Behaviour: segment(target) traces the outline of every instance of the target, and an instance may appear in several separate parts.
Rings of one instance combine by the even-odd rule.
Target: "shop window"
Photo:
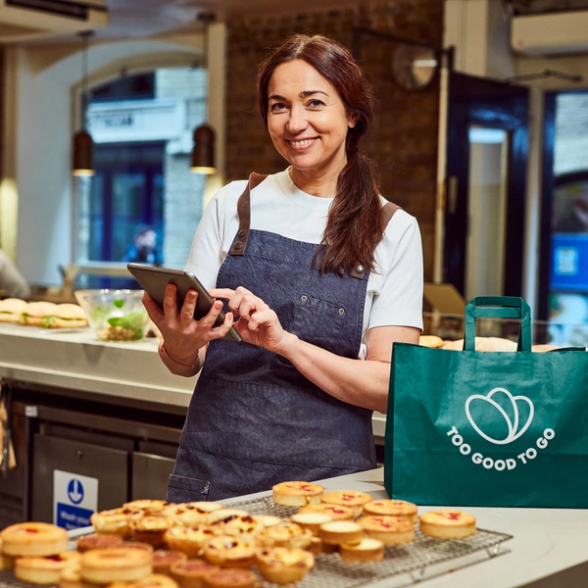
[[[205,121],[206,103],[206,72],[197,68],[166,68],[133,76],[123,76],[109,83],[91,89],[86,115],[88,129],[94,140],[94,177],[77,179],[75,223],[77,227],[76,257],[77,263],[98,262],[105,264],[135,260],[175,267],[183,267],[202,212],[204,177],[190,173],[190,157],[193,129]],[[133,285],[128,280],[80,274],[78,287],[120,287]],[[146,233],[148,246],[141,240]]]

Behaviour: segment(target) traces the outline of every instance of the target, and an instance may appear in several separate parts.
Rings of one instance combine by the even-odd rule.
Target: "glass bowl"
[[[148,329],[149,318],[141,301],[143,294],[143,290],[125,290],[96,289],[92,290],[78,290],[74,292],[76,299],[87,315],[88,320],[98,339],[104,341],[135,341],[143,339]]]

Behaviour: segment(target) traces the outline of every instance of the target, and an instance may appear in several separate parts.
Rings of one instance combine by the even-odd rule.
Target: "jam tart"
[[[301,549],[290,549],[282,547],[259,549],[256,555],[256,564],[259,571],[263,578],[270,582],[280,585],[285,585],[301,581],[314,566],[314,557],[312,553]]]

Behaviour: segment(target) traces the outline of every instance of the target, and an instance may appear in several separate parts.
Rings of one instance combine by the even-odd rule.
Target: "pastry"
[[[304,513],[296,513],[290,516],[290,520],[301,527],[309,530],[314,536],[318,536],[320,525],[333,520],[329,514],[316,512],[308,512]]]
[[[146,516],[159,515],[166,508],[173,505],[165,500],[143,499],[139,499],[123,504],[124,509],[144,511],[143,512]]]
[[[475,350],[481,352],[515,352],[517,348],[517,343],[507,339],[495,337],[475,337]],[[456,341],[445,341],[442,348],[448,350],[463,350],[465,340],[461,339]]]
[[[81,577],[80,568],[76,565],[65,567],[61,572],[59,579],[59,588],[96,588],[96,585],[83,581]]]
[[[532,346],[531,350],[533,351],[531,352],[547,352],[556,350],[561,348],[560,346],[548,344],[537,344]]]
[[[331,521],[321,525],[319,533],[322,540],[325,544],[340,545],[346,543],[359,543],[363,537],[363,530],[360,525],[352,521]]]
[[[419,338],[419,345],[430,348],[437,348],[441,347],[444,343],[443,339],[437,336],[433,335],[421,335]]]
[[[323,503],[333,504],[341,506],[346,506],[352,509],[356,517],[361,515],[365,504],[373,500],[372,496],[366,493],[352,490],[345,490],[326,493],[320,498]]]
[[[272,515],[254,515],[253,518],[261,523],[263,527],[267,527],[274,526],[281,523],[283,519],[279,517]]]
[[[320,504],[312,504],[299,508],[299,513],[315,512],[327,514],[334,520],[354,520],[354,513],[352,509],[348,507],[324,503]]]
[[[364,507],[364,514],[369,515],[379,515],[405,518],[410,521],[415,522],[418,520],[417,511],[418,513],[418,507],[412,503],[400,500],[378,500],[376,501],[368,502]]]
[[[79,563],[80,555],[78,552],[70,551],[66,551],[57,555],[41,557],[23,557],[15,559],[14,574],[16,578],[22,581],[37,584],[58,584],[61,573],[65,568],[75,566]]]
[[[476,532],[476,518],[472,515],[461,511],[453,510],[439,510],[425,513],[420,516],[420,530],[422,534],[433,537],[440,538],[462,538],[474,535]]]
[[[249,570],[237,569],[232,569],[230,570],[221,570],[205,576],[203,579],[202,588],[257,588],[258,584],[255,574]]]
[[[78,551],[83,552],[93,549],[101,548],[102,549],[116,547],[122,545],[123,541],[121,537],[116,535],[88,535],[78,539],[76,544]]]
[[[190,558],[194,558],[198,557],[202,546],[214,536],[214,532],[209,526],[201,526],[197,528],[179,527],[173,527],[167,530],[164,536],[164,541],[171,550],[180,551],[186,554]]]
[[[130,536],[130,521],[143,516],[143,511],[137,509],[119,508],[110,510],[98,512],[91,515],[90,520],[97,534],[102,534],[117,535],[124,538]]]
[[[15,558],[13,557],[7,556],[3,554],[0,554],[0,570],[12,570],[14,567]]]
[[[219,520],[209,525],[210,527],[216,535],[228,535],[232,536],[253,535],[259,532],[264,526],[262,522],[254,518],[250,515],[232,515],[230,516]]]
[[[377,539],[388,545],[397,545],[407,543],[414,540],[414,523],[404,518],[398,517],[370,515],[358,520],[358,524],[360,525],[367,536]]]
[[[220,536],[212,539],[203,545],[202,552],[205,559],[214,564],[223,567],[249,568],[253,565],[256,548],[254,544],[242,538],[238,538],[229,536]]]
[[[213,524],[220,520],[228,518],[234,516],[248,516],[249,512],[244,510],[238,509],[231,509],[224,508],[215,510],[210,513],[207,520],[207,524]]]
[[[314,566],[314,555],[302,549],[289,549],[281,547],[273,547],[259,550],[256,555],[256,565],[262,577],[270,582],[280,585],[285,585],[301,581],[305,576]]]
[[[98,549],[88,551],[82,555],[80,572],[83,580],[95,584],[106,584],[116,581],[130,581],[140,579],[152,573],[152,555],[147,551],[138,549],[120,548],[113,549]]]
[[[170,577],[160,574],[156,574],[154,573],[138,580],[129,582],[121,581],[117,581],[109,584],[108,588],[178,588],[178,583]]]
[[[12,570],[14,566],[14,564],[15,558],[13,557],[8,556],[1,553],[1,548],[2,542],[0,538],[0,570]]]
[[[169,571],[172,564],[187,561],[187,555],[184,553],[179,551],[163,550],[158,550],[153,552],[152,556],[153,572],[155,574],[165,574],[169,575]]]
[[[134,541],[123,541],[121,544],[115,547],[116,548],[120,547],[121,548],[136,549],[146,551],[151,554],[154,552],[154,546],[151,544],[142,542]]]
[[[313,554],[317,554],[321,553],[325,554],[338,553],[340,546],[324,543],[320,537],[312,536],[310,545],[305,549]]]
[[[267,527],[260,531],[256,537],[257,542],[264,547],[272,547],[305,548],[310,545],[312,534],[310,530],[304,529],[300,526],[290,521],[285,520],[271,527]]]
[[[160,546],[164,544],[164,534],[168,529],[173,527],[177,524],[175,520],[169,517],[157,516],[153,516],[149,515],[131,520],[129,525],[131,536],[136,540],[140,542],[145,542],[155,546]]]
[[[202,585],[202,579],[207,575],[220,570],[218,566],[202,559],[191,559],[186,561],[173,563],[170,569],[170,576],[175,579],[182,588],[200,588]]]
[[[317,484],[300,481],[290,481],[281,483],[273,486],[272,491],[274,504],[299,507],[312,503],[320,503],[320,498],[324,491],[324,487]]]
[[[20,523],[7,527],[0,533],[0,537],[2,541],[2,551],[4,555],[15,557],[24,556],[40,556],[40,557],[59,554],[67,550],[67,534],[65,530],[57,526],[45,523],[40,523],[30,522],[28,523]]]
[[[200,524],[207,522],[210,513],[225,508],[221,504],[214,502],[191,502],[182,504],[174,504],[167,507],[160,513],[164,516],[173,518],[180,524],[189,527],[194,527]]]
[[[359,543],[351,544],[342,544],[340,547],[340,556],[342,560],[352,562],[370,562],[381,561],[384,556],[384,544],[382,541],[372,538],[363,538]]]

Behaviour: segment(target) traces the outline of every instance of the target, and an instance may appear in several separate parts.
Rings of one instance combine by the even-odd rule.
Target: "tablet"
[[[162,307],[166,288],[169,283],[175,284],[177,288],[177,299],[178,309],[180,309],[189,290],[194,289],[198,294],[197,302],[194,313],[194,319],[199,320],[209,312],[214,300],[198,279],[193,274],[184,271],[130,263],[126,265],[130,272],[148,294]],[[233,326],[223,338],[232,341],[242,341],[241,337]],[[224,322],[225,314],[222,310],[215,323],[215,327],[219,326]]]

